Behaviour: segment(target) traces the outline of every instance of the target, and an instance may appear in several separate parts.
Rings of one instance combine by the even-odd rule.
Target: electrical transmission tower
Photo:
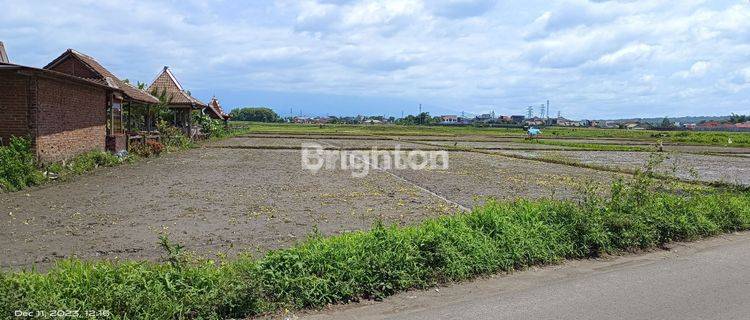
[[[533,106],[528,106],[527,108],[527,112],[528,118],[533,118]]]
[[[544,119],[543,118],[545,117],[545,106],[546,105],[542,104],[540,110],[540,118]]]

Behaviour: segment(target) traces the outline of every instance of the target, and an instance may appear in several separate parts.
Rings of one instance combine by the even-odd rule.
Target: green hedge
[[[32,271],[0,273],[0,311],[7,315],[16,310],[109,310],[117,319],[158,319],[242,317],[287,308],[312,308],[364,298],[379,299],[406,289],[427,287],[443,282],[467,279],[481,275],[558,262],[564,259],[595,257],[601,254],[650,248],[675,240],[687,240],[750,228],[750,194],[745,192],[706,190],[690,192],[656,191],[656,187],[637,179],[632,183],[615,182],[609,198],[589,195],[576,202],[551,200],[521,200],[509,202],[491,202],[468,213],[441,217],[408,227],[375,225],[371,230],[327,237],[314,234],[300,245],[270,252],[260,259],[241,257],[228,262],[193,261],[171,248],[169,263],[133,262],[116,263],[63,260],[45,274]]]

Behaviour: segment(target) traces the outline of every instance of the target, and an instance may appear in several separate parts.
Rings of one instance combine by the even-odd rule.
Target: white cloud
[[[675,75],[684,79],[695,78],[699,78],[704,76],[709,70],[711,66],[711,63],[707,61],[697,61],[687,70],[682,71],[675,73]]]
[[[251,6],[224,1],[142,2],[123,0],[102,2],[78,1],[69,2],[0,0],[0,36],[14,61],[40,67],[70,46],[94,56],[120,76],[149,81],[162,65],[170,65],[192,91],[209,90],[214,93],[263,90],[370,97],[383,96],[466,112],[486,112],[490,106],[500,113],[521,113],[524,106],[550,99],[555,109],[570,117],[593,117],[643,115],[689,104],[693,110],[725,114],[734,110],[715,109],[749,102],[750,70],[750,5],[745,1],[684,0],[677,5],[672,0],[610,1],[562,0],[502,1],[476,0],[259,0]],[[294,101],[299,107],[309,101]]]

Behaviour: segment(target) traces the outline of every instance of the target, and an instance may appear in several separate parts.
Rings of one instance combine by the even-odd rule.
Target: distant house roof
[[[67,49],[64,53],[44,67],[44,69],[57,71],[70,74],[98,82],[105,85],[122,92],[126,98],[138,102],[145,104],[156,104],[160,101],[155,97],[144,91],[137,88],[132,85],[121,80],[108,70],[92,57],[71,49]],[[65,62],[71,59],[76,60],[91,71],[84,76],[75,73],[75,71],[67,69],[61,65]]]
[[[209,103],[207,108],[205,109],[210,112],[212,117],[219,119],[227,120],[231,117],[228,114],[224,113],[217,98],[216,97],[212,97],[211,101]]]
[[[4,45],[2,41],[0,41],[0,63],[9,63],[9,59],[6,52]]]
[[[155,89],[159,94],[165,90],[171,100],[169,105],[182,106],[202,107],[203,108],[208,107],[208,105],[193,97],[185,91],[179,82],[172,73],[168,66],[166,65],[148,88],[148,92],[155,92]]]

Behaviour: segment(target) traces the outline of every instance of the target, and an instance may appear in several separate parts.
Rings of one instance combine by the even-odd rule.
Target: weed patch
[[[0,190],[11,191],[15,191],[34,185],[41,183],[44,179],[41,173],[37,170],[35,162],[35,156],[31,149],[31,144],[29,140],[24,138],[12,137],[7,146],[0,146]]]
[[[111,167],[119,164],[123,161],[116,156],[104,151],[91,151],[77,156],[67,161],[56,163],[49,165],[45,169],[49,176],[50,173],[55,175],[59,178],[66,178],[72,175],[79,175],[93,170],[99,167]]]

